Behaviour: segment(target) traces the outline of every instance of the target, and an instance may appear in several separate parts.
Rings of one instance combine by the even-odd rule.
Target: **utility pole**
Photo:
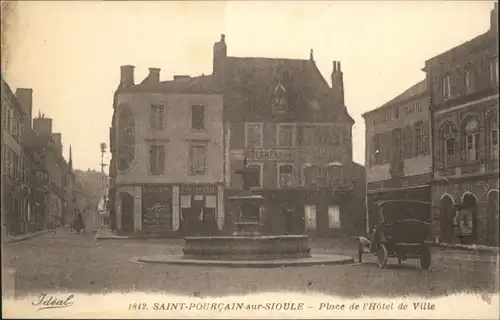
[[[103,197],[103,208],[101,209],[105,210],[106,209],[107,197],[106,184],[107,176],[104,171],[104,168],[108,165],[104,163],[104,153],[106,152],[107,148],[107,147],[106,143],[102,142],[101,144],[100,142],[101,162],[100,164],[101,168],[101,173],[103,173],[102,180],[102,185],[104,194]],[[105,225],[105,216],[104,216],[102,217],[101,218],[101,224]]]

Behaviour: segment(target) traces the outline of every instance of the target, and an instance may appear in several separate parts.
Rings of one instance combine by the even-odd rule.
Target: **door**
[[[305,205],[305,228],[306,232],[314,232],[316,229],[316,206],[314,205]]]
[[[127,193],[120,193],[121,202],[122,206],[121,205],[122,215],[122,231],[129,232],[133,232],[134,230],[134,200],[133,196]]]

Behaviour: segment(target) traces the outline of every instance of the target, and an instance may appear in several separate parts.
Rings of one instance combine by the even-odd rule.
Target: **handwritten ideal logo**
[[[65,299],[61,299],[53,296],[49,296],[45,293],[41,293],[40,297],[39,297],[38,301],[32,303],[33,307],[38,307],[37,311],[47,309],[66,308],[71,306],[75,303],[71,300],[73,300],[74,296],[75,295],[71,294],[67,297]]]

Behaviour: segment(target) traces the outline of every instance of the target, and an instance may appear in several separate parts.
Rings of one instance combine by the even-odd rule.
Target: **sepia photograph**
[[[360,318],[493,319],[500,318],[499,285],[499,158],[498,1],[46,1],[1,1],[1,129],[2,317],[7,318],[237,319],[241,318],[322,319]]]

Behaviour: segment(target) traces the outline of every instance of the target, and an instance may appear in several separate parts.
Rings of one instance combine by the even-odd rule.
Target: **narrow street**
[[[181,254],[182,240],[95,240],[95,234],[77,235],[60,230],[56,235],[48,234],[28,240],[4,246],[4,263],[17,271],[17,295],[36,294],[49,291],[69,291],[75,293],[98,293],[116,291],[129,292],[133,291],[162,292],[191,295],[195,293],[206,296],[276,291],[312,291],[349,297],[370,296],[404,296],[409,295],[436,296],[465,291],[486,294],[498,291],[498,279],[495,286],[494,269],[498,267],[498,256],[492,254],[464,252],[452,250],[433,249],[433,266],[431,272],[419,269],[417,260],[408,260],[404,266],[398,266],[396,260],[390,260],[388,269],[380,269],[376,266],[374,257],[367,257],[362,264],[357,263],[345,265],[256,269],[252,268],[220,268],[216,267],[152,265],[140,264],[129,261],[132,257],[156,254]],[[355,256],[355,246],[336,239],[310,240],[314,252],[332,252]]]

